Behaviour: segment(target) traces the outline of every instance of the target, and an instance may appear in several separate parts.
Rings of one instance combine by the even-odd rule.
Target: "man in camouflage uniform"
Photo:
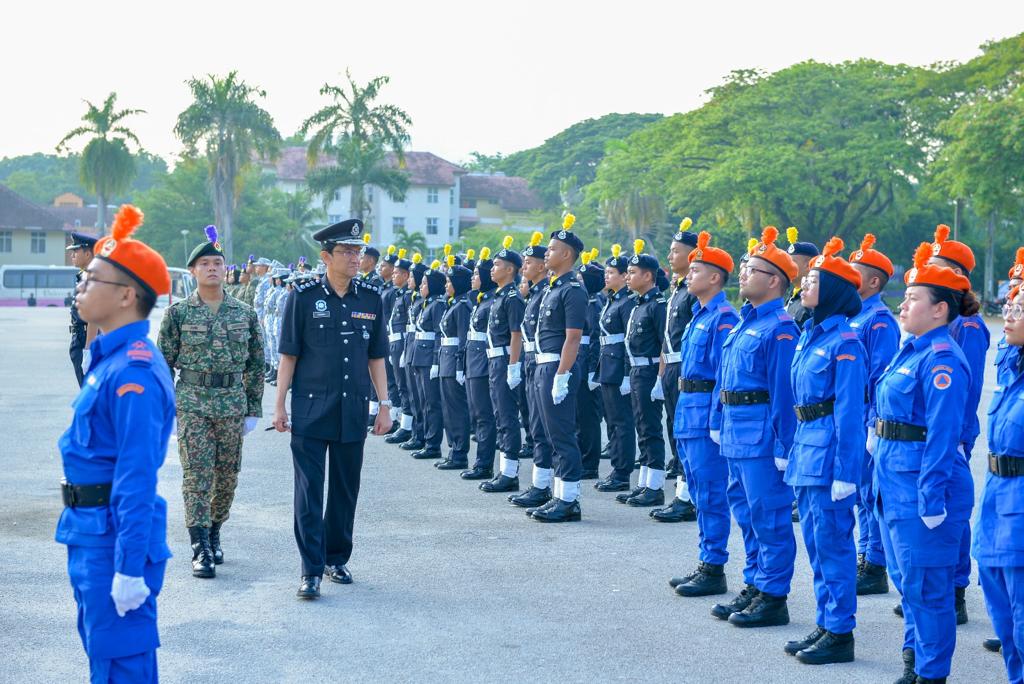
[[[173,373],[178,370],[176,390],[179,452],[183,470],[183,493],[186,521],[193,548],[193,576],[211,578],[215,576],[215,565],[224,562],[220,544],[220,528],[229,516],[241,463],[242,436],[254,428],[262,412],[263,381],[261,372],[264,352],[263,338],[255,311],[223,290],[224,259],[215,232],[209,231],[210,241],[200,245],[190,255],[188,266],[197,282],[197,289],[187,299],[174,303],[165,313],[159,334],[158,345]]]
[[[256,281],[253,294],[253,306],[260,324],[263,325],[265,314],[265,306],[267,297],[270,293],[273,284],[269,272],[273,264],[269,259],[261,258],[255,264]],[[264,350],[265,361],[264,372],[269,374],[271,366],[271,349],[267,343]]]

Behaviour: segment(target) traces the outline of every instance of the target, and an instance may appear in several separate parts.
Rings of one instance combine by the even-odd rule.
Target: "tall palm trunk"
[[[357,218],[361,221],[364,221],[365,209],[365,204],[364,185],[355,182],[351,187],[350,202],[350,214],[352,218]]]
[[[105,193],[100,192],[97,196],[97,200],[98,204],[97,209],[97,214],[98,226],[100,230],[105,232],[107,225],[107,198]]]
[[[231,264],[233,252],[233,229],[234,189],[234,181],[223,167],[222,162],[218,162],[212,189],[213,201],[215,213],[215,220],[221,240],[226,262]]]

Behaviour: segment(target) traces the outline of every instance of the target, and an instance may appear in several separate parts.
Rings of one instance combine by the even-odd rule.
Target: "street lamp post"
[[[187,236],[190,230],[186,229],[182,229],[180,232],[183,238],[184,256],[184,262],[182,262],[187,264],[188,258],[188,253]]]

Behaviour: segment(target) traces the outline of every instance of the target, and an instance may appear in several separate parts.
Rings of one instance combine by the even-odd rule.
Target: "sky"
[[[310,2],[295,0],[278,4],[216,0],[155,3],[114,1],[94,3],[34,1],[6,6],[0,57],[0,157],[53,151],[56,143],[79,122],[87,100],[99,105],[110,92],[117,92],[119,106],[147,110],[127,120],[147,150],[172,161],[182,150],[172,131],[177,116],[190,102],[187,78],[237,70],[244,80],[267,91],[262,104],[285,137],[297,131],[303,120],[328,101],[317,92],[325,82],[343,83],[346,68],[361,83],[382,74],[392,78],[379,100],[403,107],[413,119],[411,149],[432,152],[457,163],[468,159],[470,151],[509,153],[532,147],[578,121],[614,112],[682,112],[701,106],[706,91],[734,69],[753,68],[775,71],[805,60],[835,62],[863,58],[920,65],[975,57],[980,44],[1024,32],[1024,1],[862,0],[855,2],[690,2],[519,0],[512,2]]]

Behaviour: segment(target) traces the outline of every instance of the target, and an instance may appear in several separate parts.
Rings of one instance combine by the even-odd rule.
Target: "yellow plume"
[[[787,238],[790,244],[796,243],[799,239],[799,233],[797,227],[789,227],[786,232]]]
[[[390,255],[396,254],[395,253],[397,249],[395,245],[389,245],[387,249],[387,254]]]
[[[431,270],[435,270],[439,269],[441,265],[441,261],[436,259],[433,261],[430,266]]]
[[[503,248],[507,249],[511,248],[514,241],[511,235],[506,235],[502,242]]]
[[[365,233],[363,236],[363,240],[364,244],[369,244],[371,239],[371,235],[369,233]]]
[[[400,248],[398,251],[398,256],[400,259],[404,259],[407,254],[407,249],[405,248]]]
[[[687,231],[691,227],[693,222],[690,217],[685,217],[681,222],[679,228],[680,231]]]
[[[480,261],[488,260],[491,254],[490,247],[482,247],[480,253]]]
[[[573,226],[577,218],[571,213],[567,213],[563,220],[563,224],[562,225],[564,230],[570,230]]]
[[[543,239],[543,234],[539,231],[535,231],[532,235],[529,244],[531,246],[538,246]]]
[[[466,260],[470,260],[474,259],[476,252],[474,249],[470,248],[466,250]]]
[[[622,248],[620,244],[613,244],[611,247],[611,253],[613,258],[617,258],[620,256]]]
[[[447,256],[451,254],[452,248],[451,244],[445,244],[443,250],[444,255]]]
[[[637,238],[639,239],[634,240],[633,251],[634,254],[642,254],[645,247],[645,240]]]
[[[450,268],[454,267],[455,263],[455,255],[451,254],[448,254],[446,258],[447,264],[449,268]]]
[[[592,252],[584,252],[581,256],[581,261],[584,266],[588,265],[592,259]]]
[[[416,252],[413,256],[412,261],[414,264],[418,264],[422,262],[423,258],[421,254]]]
[[[748,241],[747,252],[750,253],[756,247],[759,242],[757,238],[751,237]]]
[[[600,253],[598,248],[594,247],[591,251],[591,261],[594,261],[598,259],[599,253]]]

